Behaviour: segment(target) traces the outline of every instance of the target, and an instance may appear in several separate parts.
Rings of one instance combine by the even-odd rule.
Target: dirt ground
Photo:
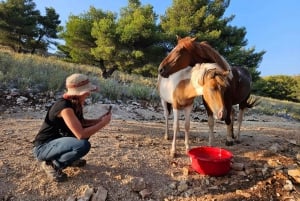
[[[221,177],[212,177],[198,174],[190,166],[190,159],[185,153],[183,134],[177,139],[177,158],[169,158],[170,141],[163,139],[164,123],[161,108],[144,108],[137,104],[129,106],[113,105],[113,119],[110,124],[90,139],[92,146],[91,150],[85,157],[87,164],[84,168],[68,168],[64,170],[69,176],[68,181],[61,183],[51,182],[40,168],[40,163],[33,158],[32,151],[32,141],[41,125],[45,111],[26,110],[18,108],[7,110],[0,115],[0,200],[66,200],[71,197],[80,198],[88,188],[96,189],[100,186],[104,187],[108,192],[106,200],[111,201],[119,200],[126,201],[143,200],[168,201],[191,200],[224,201],[239,200],[267,201],[274,200],[295,201],[300,200],[300,191],[299,186],[287,173],[288,169],[300,166],[299,158],[300,126],[299,122],[276,117],[257,114],[246,114],[242,127],[241,138],[242,142],[229,147],[225,145],[225,136],[226,130],[224,122],[216,122],[215,131],[216,140],[215,145],[229,150],[233,153],[233,164],[238,164],[243,166],[241,170],[233,169],[226,175]],[[208,145],[208,128],[205,114],[194,112],[191,124],[191,132],[190,143],[192,147]],[[133,190],[132,178],[143,178],[148,193],[142,196]],[[105,109],[99,104],[89,106],[86,110],[90,116],[97,116]],[[292,187],[288,188],[289,181],[292,181]],[[181,131],[183,131],[183,120],[181,120]]]

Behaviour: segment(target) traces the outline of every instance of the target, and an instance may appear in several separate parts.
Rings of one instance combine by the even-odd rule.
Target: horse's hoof
[[[235,143],[240,144],[241,142],[241,140],[235,140]]]
[[[233,146],[233,141],[226,141],[225,145],[228,146]]]
[[[171,151],[170,153],[170,157],[173,158],[177,157],[176,156],[176,153]]]
[[[166,140],[169,140],[169,137],[168,136],[164,136],[165,141]]]

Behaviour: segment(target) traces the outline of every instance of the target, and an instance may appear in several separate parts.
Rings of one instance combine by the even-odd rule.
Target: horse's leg
[[[213,146],[215,137],[214,134],[214,121],[215,121],[213,116],[213,112],[212,112],[204,99],[203,98],[203,103],[206,109],[208,117],[209,134],[209,136],[208,146]]]
[[[235,112],[233,108],[231,108],[231,113],[228,115],[230,115],[228,120],[228,117],[225,121],[225,122],[227,126],[227,133],[226,144],[227,146],[231,146],[233,145],[233,141],[234,135],[233,130],[234,118]]]
[[[164,139],[168,140],[169,138],[169,122],[168,124],[169,112],[167,106],[167,102],[161,99],[162,106],[164,111],[165,124],[165,128]]]
[[[173,137],[172,144],[170,152],[170,156],[173,158],[175,157],[176,147],[176,137],[179,130],[179,110],[175,109],[173,109],[174,120],[173,127]]]
[[[240,130],[243,119],[244,113],[245,113],[245,109],[240,109],[239,112],[237,120],[238,123],[237,128],[237,133],[235,139],[236,143],[240,143]]]
[[[186,151],[187,153],[190,148],[189,145],[189,139],[190,123],[190,114],[192,110],[193,106],[194,105],[189,105],[191,106],[187,106],[184,110],[185,114],[185,143]]]

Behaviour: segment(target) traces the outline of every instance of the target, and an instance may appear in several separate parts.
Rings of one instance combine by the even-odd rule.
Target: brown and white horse
[[[223,96],[224,90],[228,85],[228,76],[230,71],[224,72],[216,63],[203,63],[201,64],[196,64],[195,67],[188,67],[170,75],[167,79],[159,75],[158,78],[158,89],[164,111],[165,123],[165,139],[168,139],[169,128],[168,119],[172,106],[173,110],[174,120],[173,127],[173,138],[170,153],[171,157],[175,157],[176,147],[176,137],[179,130],[179,114],[180,110],[184,110],[185,120],[185,144],[186,150],[189,150],[189,140],[190,118],[190,114],[192,110],[194,100],[197,96],[204,95],[209,98],[206,99],[206,104],[217,117],[219,119],[225,119],[227,112],[223,103]],[[209,139],[209,143],[211,144],[212,139]],[[217,105],[214,101],[218,103]]]
[[[227,80],[229,84],[224,90],[222,99],[223,103],[219,102],[219,98],[215,97],[213,94],[204,92],[206,89],[203,90],[203,102],[207,111],[208,117],[208,123],[210,131],[210,140],[209,144],[211,145],[214,140],[214,135],[213,131],[214,129],[214,119],[225,120],[227,127],[227,132],[226,145],[233,145],[234,139],[238,144],[240,141],[240,129],[242,122],[244,114],[247,108],[251,108],[259,103],[258,99],[250,97],[251,88],[251,84],[252,80],[249,72],[246,68],[238,67],[232,67],[231,69],[233,77]],[[234,117],[235,114],[232,106],[239,104],[239,112],[237,120],[238,125],[237,128],[237,133],[234,137],[233,127]],[[220,104],[225,106],[227,113],[225,117],[220,115],[215,112],[216,108],[220,108]],[[204,83],[206,82],[210,82],[210,80],[204,79]],[[215,85],[214,88],[218,88],[220,86]],[[211,83],[210,86],[214,86]]]
[[[163,77],[167,78],[172,74],[180,70],[189,66],[194,66],[198,63],[216,63],[224,71],[229,71],[230,67],[226,60],[213,48],[206,42],[202,42],[200,43],[196,41],[196,38],[187,37],[181,38],[177,36],[177,44],[168,55],[161,63],[158,69],[159,74]],[[231,72],[228,78],[232,77]]]

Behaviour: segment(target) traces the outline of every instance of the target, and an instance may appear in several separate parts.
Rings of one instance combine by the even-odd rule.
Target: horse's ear
[[[176,35],[177,40],[178,42],[181,38],[179,35]]]
[[[195,37],[190,40],[193,41],[191,42],[196,41],[197,37]]]
[[[224,76],[228,76],[230,72],[230,70],[228,70],[224,72],[223,73]]]

